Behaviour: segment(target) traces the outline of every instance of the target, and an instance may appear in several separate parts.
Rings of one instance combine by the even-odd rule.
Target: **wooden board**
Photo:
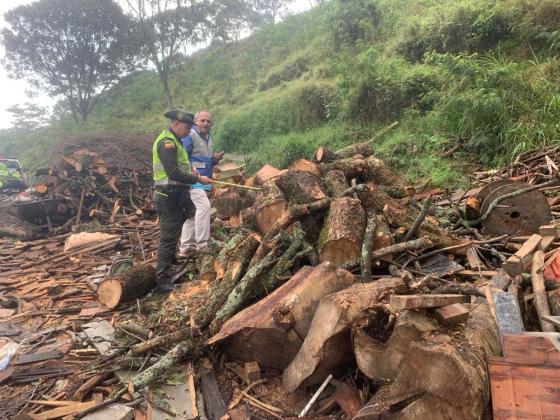
[[[455,304],[449,305],[433,309],[432,313],[436,319],[445,325],[450,326],[455,325],[467,321],[469,316],[469,311],[461,304],[457,303]]]
[[[495,291],[495,289],[492,293],[493,301],[496,319],[498,326],[498,330],[503,343],[504,335],[518,335],[523,333],[524,329],[520,311],[518,304],[514,295],[510,293]]]
[[[539,366],[513,362],[505,358],[489,357],[489,368],[492,397],[494,420],[529,419],[558,419],[560,411],[560,398],[558,398],[558,389],[560,389],[560,369],[555,367]]]
[[[21,355],[18,359],[13,365],[20,365],[32,363],[59,358],[63,356],[63,353],[55,351],[50,352],[46,352],[30,354]]]
[[[446,294],[438,295],[433,295],[395,295],[391,296],[390,301],[391,306],[394,310],[407,309],[430,308],[434,308],[460,303],[470,303],[470,296]]]
[[[528,335],[505,335],[503,339],[503,355],[510,361],[518,363],[523,363],[533,365],[542,365],[560,368],[560,353],[548,337]]]

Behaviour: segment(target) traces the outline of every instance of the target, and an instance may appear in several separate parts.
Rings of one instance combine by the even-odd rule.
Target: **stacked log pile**
[[[117,220],[103,229],[116,237],[64,253],[61,248],[66,236],[32,243],[0,243],[0,256],[8,265],[2,268],[2,287],[17,297],[10,313],[1,324],[35,331],[34,335],[13,336],[26,354],[44,346],[49,326],[63,326],[55,333],[69,335],[81,329],[90,312],[78,313],[74,298],[101,311],[88,317],[103,317],[122,333],[111,350],[93,356],[89,343],[71,344],[55,376],[40,379],[42,402],[28,403],[34,389],[15,386],[24,375],[18,367],[6,379],[0,393],[13,401],[23,397],[15,411],[43,415],[59,400],[69,408],[64,413],[79,416],[116,402],[131,402],[139,418],[158,406],[150,391],[170,368],[188,359],[191,363],[189,390],[200,415],[206,412],[210,418],[250,418],[286,418],[309,415],[342,418],[482,418],[489,410],[491,386],[487,358],[500,355],[507,336],[528,331],[552,331],[556,315],[560,315],[558,244],[559,227],[552,218],[534,231],[487,236],[483,216],[530,191],[507,197],[497,196],[468,217],[468,203],[481,189],[452,194],[441,190],[416,192],[376,156],[369,141],[332,152],[322,147],[312,160],[300,159],[282,171],[267,165],[244,184],[261,190],[224,189],[213,200],[219,220],[214,222],[213,237],[208,249],[177,267],[176,280],[186,282],[168,297],[142,296],[152,287],[157,227],[154,222]],[[517,192],[532,187],[547,199],[560,189],[556,176],[560,156],[545,154],[531,161],[538,169]],[[91,280],[92,272],[116,252],[131,257],[136,266],[123,273],[97,276],[101,284]],[[68,376],[77,350],[90,355],[88,366],[75,371],[62,391],[54,392],[54,379]],[[132,377],[116,379],[119,368],[134,369]],[[49,375],[36,366],[33,378]],[[67,401],[86,401],[82,407]]]

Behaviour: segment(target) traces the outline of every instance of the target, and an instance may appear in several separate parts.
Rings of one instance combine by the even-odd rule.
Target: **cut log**
[[[238,216],[243,209],[251,207],[254,201],[253,197],[249,195],[244,195],[237,191],[233,190],[234,191],[228,191],[221,195],[217,198],[212,200],[212,207],[217,208],[217,216],[223,219],[227,219],[233,216]]]
[[[279,187],[272,180],[263,186],[263,190],[257,195],[254,206],[256,214],[256,223],[262,233],[267,233],[274,224],[287,213],[288,207],[288,203]]]
[[[187,327],[171,333],[164,335],[133,345],[130,349],[130,354],[133,356],[137,356],[143,354],[152,349],[160,347],[165,347],[181,341],[189,341],[193,342],[194,338],[200,336],[200,330]],[[190,345],[194,348],[196,347],[195,343]]]
[[[352,158],[337,160],[331,163],[323,164],[320,166],[323,174],[335,169],[343,172],[347,178],[358,178],[364,180],[369,180],[374,181],[378,184],[383,185],[403,185],[404,183],[400,177],[387,168],[385,164],[380,160],[372,156],[364,159],[360,158]]]
[[[320,261],[331,261],[337,266],[352,260],[359,259],[361,252],[362,240],[364,235],[366,220],[365,212],[359,200],[346,197],[341,197],[332,201],[330,207],[329,212],[321,232],[317,249]]]
[[[374,212],[370,210],[367,216],[367,223],[364,238],[362,246],[361,257],[361,278],[362,282],[368,282],[372,280],[372,260],[371,256],[372,256],[373,245],[375,237],[376,225],[376,216]]]
[[[422,341],[424,335],[432,334],[438,330],[437,325],[423,315],[416,311],[403,311],[397,318],[392,326],[389,314],[380,309],[368,318],[368,326],[356,328],[353,332],[353,346],[357,364],[360,371],[375,382],[381,384],[389,383],[395,379],[399,371],[400,364],[409,351],[411,343]]]
[[[292,163],[288,169],[293,170],[309,172],[317,177],[321,177],[321,170],[318,164],[305,159],[298,159]]]
[[[198,278],[203,281],[210,282],[214,281],[216,278],[216,272],[214,266],[214,262],[216,258],[216,249],[214,246],[210,246],[205,249],[203,253],[197,257],[196,262],[196,266],[199,274]]]
[[[386,248],[394,244],[394,237],[391,231],[388,223],[386,219],[383,215],[376,215],[376,229],[373,247],[373,250],[376,251]],[[387,255],[386,258],[388,259],[392,259],[392,255]]]
[[[283,192],[285,197],[291,202],[297,204],[305,204],[317,201],[327,197],[326,193],[321,185],[320,179],[321,178],[309,172],[294,170],[287,170],[274,181]]]
[[[99,302],[111,309],[116,308],[119,304],[129,302],[135,299],[145,296],[156,284],[155,268],[150,265],[143,265],[134,267],[124,273],[111,277],[100,284],[98,288],[98,296]]]
[[[341,196],[349,187],[346,177],[342,171],[338,170],[332,170],[325,173],[322,179],[323,184],[324,184],[329,195],[336,198]]]
[[[251,234],[242,242],[239,245],[235,252],[229,260],[227,264],[227,269],[223,277],[219,283],[217,281],[213,286],[209,298],[204,307],[200,308],[195,317],[195,322],[198,327],[202,329],[209,325],[216,313],[226,300],[245,272],[251,258],[254,253],[259,246],[259,242],[255,234]]]
[[[256,207],[252,206],[242,210],[239,214],[240,223],[240,227],[251,230],[258,230],[256,215]]]
[[[326,163],[331,162],[338,159],[350,158],[356,155],[360,155],[364,157],[368,157],[373,155],[374,151],[373,147],[370,142],[363,142],[350,145],[344,148],[337,151],[332,151],[324,147],[320,147],[317,151],[315,155],[316,160],[321,163]]]
[[[270,165],[266,164],[258,171],[256,173],[254,177],[256,185],[264,185],[268,181],[280,175],[280,171],[274,167]]]
[[[378,352],[372,354],[376,360],[365,368],[369,375],[376,380],[387,378],[391,382],[383,386],[358,414],[358,419],[365,411],[369,411],[370,418],[413,419],[457,419],[462,420],[483,418],[490,398],[490,390],[485,357],[500,353],[500,345],[496,328],[487,305],[481,304],[471,308],[471,317],[462,329],[454,334],[460,334],[459,340],[452,340],[450,336],[430,328],[428,319],[404,322],[409,324],[407,328],[397,320],[395,328],[384,350],[382,343],[369,337],[369,342]],[[403,344],[408,338],[394,337],[403,331],[409,336],[409,344],[403,349]],[[392,357],[395,362],[379,363],[377,359],[384,361],[386,357]],[[394,343],[396,358],[391,352],[390,343]],[[418,313],[413,316],[418,318],[425,317]],[[408,316],[407,311],[397,316]]]
[[[390,293],[403,291],[406,287],[402,279],[398,278],[387,278],[371,283],[356,284],[342,291],[328,295],[322,299],[315,313],[305,340],[294,359],[284,371],[282,380],[285,391],[292,392],[302,385],[309,385],[318,383],[324,379],[328,373],[333,373],[342,368],[346,368],[346,364],[354,359],[351,349],[351,329],[354,323],[364,316],[365,311],[375,305],[380,304]]]
[[[325,295],[341,290],[353,284],[355,278],[348,271],[338,269],[331,263],[323,263],[316,267],[303,267],[287,282],[269,295],[236,315],[225,323],[219,332],[209,340],[208,344],[223,343],[223,348],[231,358],[246,361],[256,361],[263,367],[283,369],[288,365],[302,344],[302,337],[305,337],[318,304]]]
[[[239,245],[246,237],[243,233],[238,233],[229,240],[226,245],[222,248],[220,252],[214,261],[214,268],[216,275],[216,279],[222,279],[226,271],[228,262],[231,257],[233,253]]]

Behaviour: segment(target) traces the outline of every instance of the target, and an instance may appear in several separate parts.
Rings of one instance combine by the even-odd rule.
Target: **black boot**
[[[167,276],[164,276],[158,275],[156,279],[157,286],[154,290],[155,293],[162,294],[169,293],[175,290],[177,288],[176,287],[170,280]]]

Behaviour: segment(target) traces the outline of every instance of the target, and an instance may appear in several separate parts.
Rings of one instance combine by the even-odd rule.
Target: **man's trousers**
[[[210,212],[211,206],[206,191],[202,189],[190,189],[190,197],[196,209],[194,217],[187,220],[182,227],[180,250],[181,253],[185,253],[188,250],[200,250],[207,246],[210,235]]]
[[[162,191],[154,191],[154,202],[155,208],[159,217],[160,233],[160,240],[157,252],[157,258],[156,273],[158,284],[168,283],[169,271],[175,257],[176,246],[180,236],[182,226],[187,216],[187,211],[177,205],[177,200],[169,193]]]

